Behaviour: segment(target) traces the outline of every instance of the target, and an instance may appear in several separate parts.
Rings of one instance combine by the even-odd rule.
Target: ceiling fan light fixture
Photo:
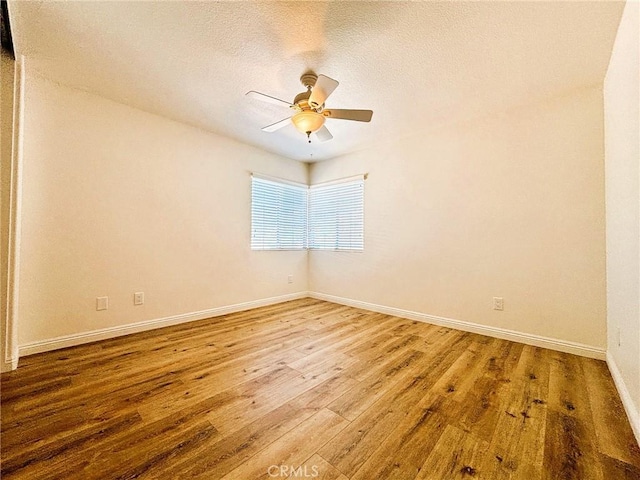
[[[255,91],[249,91],[246,95],[253,98],[282,106],[286,105],[295,112],[292,116],[266,126],[261,129],[266,132],[275,132],[289,124],[289,119],[298,132],[305,133],[310,144],[311,142],[311,133],[316,133],[315,137],[321,142],[331,140],[333,136],[324,124],[326,118],[331,118],[337,120],[346,120],[362,122],[370,122],[373,112],[370,110],[336,109],[325,110],[325,101],[337,87],[339,82],[324,75],[317,75],[312,72],[307,72],[301,76],[301,83],[306,87],[306,91],[298,94],[294,99],[293,103]]]
[[[325,120],[324,116],[318,113],[311,111],[303,111],[297,113],[291,117],[292,122],[296,129],[302,133],[315,132],[321,128],[324,124]]]

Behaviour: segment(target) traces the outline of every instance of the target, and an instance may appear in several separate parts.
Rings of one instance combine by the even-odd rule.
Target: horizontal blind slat
[[[310,190],[309,199],[309,247],[316,249],[339,250],[363,250],[364,242],[363,228],[364,224],[364,183],[361,179],[357,181],[314,187]]]
[[[363,250],[364,242],[364,184],[363,179],[337,184],[315,186],[310,189],[304,187],[252,177],[252,181],[251,240],[251,249],[274,250],[310,248],[332,250]]]
[[[307,247],[307,187],[275,182],[254,177],[252,181],[251,240],[251,248],[257,250],[278,250],[303,249]]]

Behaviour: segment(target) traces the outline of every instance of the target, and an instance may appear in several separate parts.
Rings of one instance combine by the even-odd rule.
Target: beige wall
[[[618,386],[640,442],[640,187],[640,97],[639,93],[640,69],[639,27],[640,23],[639,4],[635,2],[627,2],[618,32],[605,82],[604,94],[605,110],[606,194],[607,222],[607,255],[608,343],[609,362],[614,376],[619,375]]]
[[[15,60],[2,48],[1,59],[1,69],[0,78],[1,82],[0,125],[1,132],[0,145],[1,164],[0,169],[0,302],[0,361],[1,371],[10,370],[11,363],[6,356],[7,350],[8,283],[9,275],[8,269],[10,210],[10,201],[12,160],[14,89],[14,72]]]
[[[307,291],[307,252],[251,252],[250,247],[250,171],[307,182],[307,165],[272,155],[246,145],[83,92],[54,84],[30,72],[27,65],[25,105],[20,305],[19,310],[19,342],[21,346],[61,336],[76,334]],[[96,312],[97,296],[109,296],[109,310]],[[133,293],[145,292],[145,306],[133,306]],[[289,274],[293,275],[294,283],[286,282]]]
[[[452,319],[586,345],[604,353],[606,343],[604,195],[602,92],[597,87],[461,125],[455,125],[395,142],[381,143],[366,151],[312,165],[310,181],[320,182],[360,173],[370,173],[365,185],[365,249],[363,253],[310,252],[310,291]],[[491,309],[493,296],[504,297],[504,312]]]

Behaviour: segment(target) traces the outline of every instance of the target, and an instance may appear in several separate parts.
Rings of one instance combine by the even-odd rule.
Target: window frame
[[[251,251],[292,251],[305,250],[363,252],[365,240],[364,209],[364,186],[367,175],[359,175],[312,185],[252,173],[251,194],[250,247]],[[275,220],[258,222],[259,217],[270,211],[276,215]],[[317,204],[327,207],[319,212],[315,210]],[[256,229],[261,229],[261,239],[256,238]],[[288,231],[292,227],[298,230],[297,235]],[[294,198],[294,204],[283,201]],[[302,216],[302,221],[296,220],[296,215]],[[316,233],[323,230],[328,233],[321,235]],[[335,229],[335,234],[330,233],[331,228]],[[276,199],[275,205],[269,202]],[[268,235],[276,237],[269,240]],[[268,228],[276,231],[267,232]],[[356,228],[352,227],[355,221]]]
[[[364,224],[364,196],[365,176],[361,175],[324,183],[316,184],[309,187],[308,246],[309,250],[360,252],[364,252],[365,231]],[[324,205],[325,209],[318,214],[314,213],[314,204]],[[317,233],[324,230],[325,234]],[[334,234],[329,230],[334,229]]]
[[[304,184],[260,175],[252,174],[251,189],[250,249],[254,251],[294,251],[308,249],[308,186]],[[264,215],[271,212],[276,217],[258,222],[257,218]],[[269,198],[278,200],[276,205],[266,203]],[[296,221],[295,213],[302,215],[303,221]],[[285,202],[286,198],[293,199],[295,203]],[[296,195],[304,199],[295,199]],[[288,231],[292,226],[295,231]],[[256,233],[259,228],[261,232]]]

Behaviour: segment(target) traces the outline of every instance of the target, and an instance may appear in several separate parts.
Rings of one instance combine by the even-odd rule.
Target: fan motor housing
[[[308,100],[311,94],[311,91],[306,91],[297,95],[294,99],[294,104],[302,106],[303,105],[299,105],[302,103],[306,104],[308,107]]]
[[[299,110],[303,111],[307,111],[309,110],[314,111],[318,113],[323,110],[324,104],[319,106],[315,107],[307,102],[312,92],[308,91],[307,92],[303,92],[297,95],[294,99],[293,103],[297,106]]]

